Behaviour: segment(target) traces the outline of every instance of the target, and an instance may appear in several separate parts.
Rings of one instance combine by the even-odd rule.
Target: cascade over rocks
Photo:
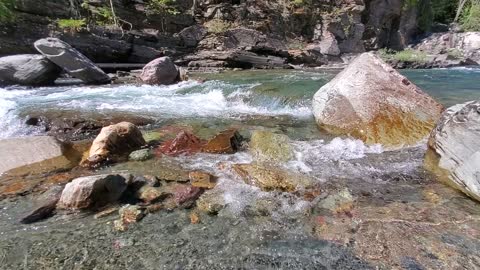
[[[15,84],[32,86],[49,85],[53,84],[55,80],[60,76],[61,69],[42,55],[25,54],[23,55],[18,55],[3,57],[0,58],[0,85],[6,85]]]
[[[51,61],[62,68],[72,76],[79,79],[88,84],[101,84],[108,83],[111,81],[110,77],[85,56],[68,44],[56,38],[46,38],[35,41],[34,45],[37,50]]]
[[[350,135],[360,139],[369,144],[379,143],[388,146],[414,145],[423,139],[430,133],[443,110],[442,106],[407,79],[372,53],[364,53],[358,57],[344,70],[315,94],[313,100],[313,111],[316,121],[320,128],[332,133]]]
[[[460,190],[476,200],[480,201],[480,101],[473,101],[463,104],[459,104],[450,108],[443,114],[436,127],[432,132],[428,142],[429,149],[426,156],[425,163],[425,167],[439,177],[444,182]]]
[[[131,123],[127,122],[123,122],[105,127],[104,127],[94,141],[89,151],[87,159],[82,162],[82,165],[92,167],[99,165],[104,162],[110,161],[114,161],[121,156],[125,154],[128,155],[132,151],[137,149],[146,144],[142,134],[138,127]]]

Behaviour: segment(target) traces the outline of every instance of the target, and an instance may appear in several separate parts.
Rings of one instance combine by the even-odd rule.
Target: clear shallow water
[[[189,210],[164,211],[149,215],[126,233],[114,232],[112,222],[116,215],[96,221],[91,214],[59,215],[34,225],[18,225],[17,220],[35,205],[30,196],[12,202],[0,201],[0,269],[74,269],[78,268],[119,269],[235,269],[234,265],[249,269],[366,269],[378,267],[382,269],[475,269],[480,266],[480,259],[474,254],[480,254],[480,210],[476,203],[446,186],[434,182],[421,168],[426,145],[386,152],[381,146],[365,146],[361,141],[344,138],[334,138],[317,130],[310,110],[311,98],[318,89],[334,76],[335,72],[269,71],[247,71],[221,74],[201,74],[193,77],[209,79],[204,83],[192,81],[169,87],[135,86],[129,85],[110,87],[67,87],[24,89],[0,89],[0,137],[40,133],[23,125],[25,116],[31,113],[66,112],[86,116],[104,117],[113,114],[134,114],[155,118],[160,128],[165,125],[192,126],[196,134],[206,138],[227,127],[236,126],[245,134],[250,130],[267,129],[291,137],[295,155],[294,160],[278,166],[288,171],[309,176],[320,186],[319,195],[312,201],[295,194],[264,191],[246,184],[228,168],[231,164],[252,162],[253,158],[247,150],[233,155],[217,155],[199,154],[194,156],[156,159],[145,162],[129,162],[102,169],[97,173],[124,172],[155,175],[163,170],[179,167],[187,171],[195,169],[205,170],[220,178],[214,192],[228,204],[218,217],[201,215],[201,224],[189,224]],[[480,98],[479,70],[454,69],[450,70],[422,70],[402,71],[412,80],[430,94],[447,106],[457,103]],[[347,187],[356,200],[353,210],[347,214],[328,214],[315,212],[315,203]],[[268,201],[268,209],[258,209]]]

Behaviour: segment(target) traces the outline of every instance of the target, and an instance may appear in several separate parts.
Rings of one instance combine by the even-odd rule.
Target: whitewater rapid
[[[112,113],[126,113],[162,119],[191,118],[214,118],[237,119],[247,116],[289,116],[294,118],[305,119],[312,117],[309,101],[303,100],[290,101],[280,96],[264,95],[255,92],[254,88],[260,84],[255,83],[235,85],[226,82],[216,81],[210,81],[203,83],[195,81],[189,81],[167,86],[129,85],[95,87],[81,86],[36,88],[32,90],[21,88],[6,89],[0,87],[0,116],[2,120],[0,124],[0,138],[27,135],[37,132],[34,128],[28,127],[24,124],[25,118],[19,117],[23,113],[37,110],[48,111],[76,111],[80,114],[92,112],[106,114]]]

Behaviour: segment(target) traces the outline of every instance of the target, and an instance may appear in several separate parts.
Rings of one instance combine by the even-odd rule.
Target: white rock
[[[443,115],[437,126],[432,132],[429,142],[429,153],[427,153],[425,164],[427,168],[439,176],[441,180],[458,189],[470,196],[480,201],[480,101],[473,101],[463,104],[455,105],[447,110]]]

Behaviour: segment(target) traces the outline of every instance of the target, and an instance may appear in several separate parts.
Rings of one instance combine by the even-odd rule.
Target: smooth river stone
[[[460,190],[480,202],[480,101],[473,101],[463,104],[455,105],[447,110],[443,115],[437,126],[432,132],[429,141],[429,147],[425,161],[425,167],[438,176],[440,180]]]
[[[63,144],[53,137],[47,136],[38,136],[34,137],[29,137],[15,138],[0,140],[0,174],[6,173],[10,175],[31,174],[36,174],[71,168],[76,165],[76,164],[66,157],[66,148]]]
[[[395,70],[372,53],[364,53],[359,56],[345,69],[315,94],[313,100],[313,112],[317,123],[319,127],[333,134],[348,135],[358,138],[369,144],[379,143],[383,145],[396,147],[416,144],[428,136],[442,112],[443,107],[432,98]]]

